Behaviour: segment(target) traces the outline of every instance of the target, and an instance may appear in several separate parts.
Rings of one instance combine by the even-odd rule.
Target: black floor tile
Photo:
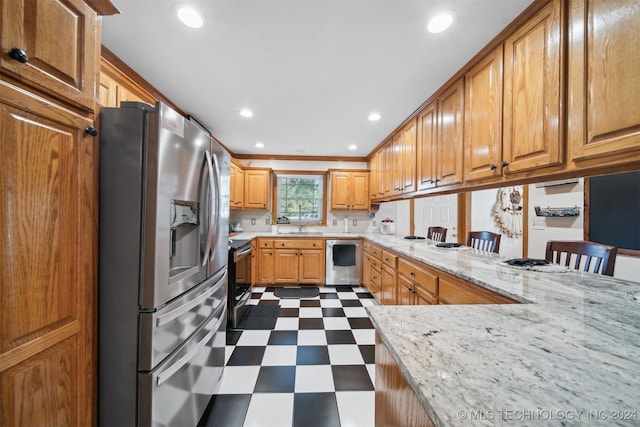
[[[268,345],[296,345],[297,343],[298,331],[272,331],[269,338]]]
[[[279,300],[260,300],[258,303],[258,305],[279,305]]]
[[[266,346],[238,346],[235,347],[227,364],[229,366],[250,366],[261,365],[265,350]]]
[[[337,292],[353,292],[353,286],[340,285],[336,285],[338,286],[335,286]]]
[[[360,318],[348,318],[349,323],[352,329],[373,329],[373,325],[369,318],[367,317],[364,317]]]
[[[359,348],[365,363],[366,364],[374,364],[375,362],[375,345],[359,345]]]
[[[338,293],[320,293],[320,299],[339,299],[339,296],[336,294]]]
[[[363,292],[361,293],[357,293],[360,299],[371,299],[375,297],[371,294],[372,293],[367,292]]]
[[[338,408],[335,393],[298,393],[294,395],[293,427],[338,427],[341,425],[338,412]]]
[[[314,300],[308,299],[304,300],[304,299],[300,301],[300,307],[320,307],[321,305],[320,300]]]
[[[322,308],[322,313],[323,317],[345,317],[344,309],[340,308]]]
[[[325,365],[330,364],[330,361],[327,346],[298,346],[297,349],[296,365]]]
[[[228,329],[226,335],[226,345],[236,345],[239,339],[242,334],[242,330],[232,330]]]
[[[256,393],[290,393],[294,392],[295,382],[295,366],[261,366],[254,391]]]
[[[325,332],[327,340],[327,344],[356,344],[355,338],[350,330],[326,330]]]
[[[364,365],[332,365],[332,370],[335,388],[336,391],[373,391],[374,388],[367,370]]]
[[[245,419],[251,398],[251,394],[238,394],[234,395],[218,395],[214,396],[208,418],[202,420],[200,425],[203,427],[217,427],[221,426],[230,427],[242,427]]]
[[[278,317],[298,317],[299,315],[299,309],[297,308],[281,308]]]
[[[299,321],[299,328],[300,330],[309,329],[324,329],[324,325],[323,320],[322,318],[300,318]]]
[[[341,304],[342,304],[343,307],[362,307],[362,303],[357,299],[353,299],[355,300],[342,300]]]

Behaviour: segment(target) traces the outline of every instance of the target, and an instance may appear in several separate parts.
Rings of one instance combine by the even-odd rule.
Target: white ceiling
[[[103,44],[187,113],[194,116],[234,153],[310,156],[366,156],[406,118],[533,1],[529,0],[196,0],[112,0],[122,14],[103,18]],[[205,25],[199,29],[187,28],[176,18],[175,10],[179,4],[191,4],[204,14]],[[454,11],[455,19],[451,29],[439,34],[429,34],[424,27],[428,18],[442,9]],[[251,108],[255,115],[249,119],[239,116],[241,108]],[[369,122],[366,117],[375,110],[383,116],[378,122]],[[348,151],[348,144],[357,144],[358,150]],[[258,140],[266,146],[261,149],[254,148]]]

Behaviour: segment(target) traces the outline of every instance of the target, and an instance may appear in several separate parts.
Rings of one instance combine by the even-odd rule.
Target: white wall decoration
[[[523,214],[522,187],[509,187],[499,189],[497,193],[496,202],[493,207],[493,214],[495,222],[502,233],[512,238],[518,238],[522,235],[523,225]]]

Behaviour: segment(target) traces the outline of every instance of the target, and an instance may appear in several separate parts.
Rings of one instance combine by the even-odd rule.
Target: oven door
[[[238,248],[230,250],[229,263],[229,277],[228,296],[227,300],[228,306],[228,323],[230,328],[236,328],[245,310],[251,295],[252,274],[253,246],[249,244]]]

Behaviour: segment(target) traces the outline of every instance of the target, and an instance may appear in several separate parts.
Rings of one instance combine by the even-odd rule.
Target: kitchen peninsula
[[[505,296],[522,304],[408,306],[384,305],[367,308],[378,333],[376,356],[376,417],[378,426],[394,421],[398,425],[463,425],[529,424],[539,422],[563,422],[567,424],[581,424],[588,421],[627,425],[638,423],[640,384],[637,379],[640,366],[640,284],[599,275],[558,268],[548,272],[529,271],[505,264],[499,255],[481,253],[468,248],[441,249],[424,242],[415,242],[392,236],[370,233],[363,234],[347,233],[352,238],[361,237],[390,250]],[[407,410],[405,400],[385,392],[378,349],[388,352],[425,412],[417,415]],[[327,233],[326,237],[338,237],[341,233]]]

